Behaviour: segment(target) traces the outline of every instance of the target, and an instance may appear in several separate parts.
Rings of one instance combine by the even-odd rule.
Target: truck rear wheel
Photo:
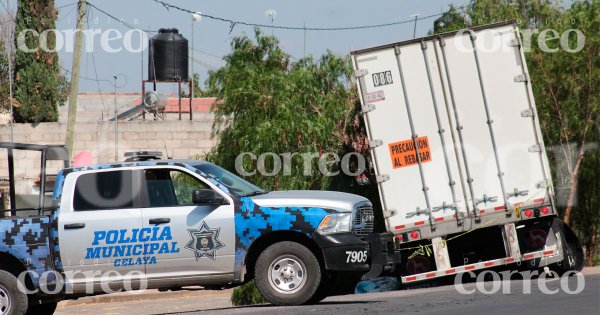
[[[309,302],[316,292],[321,282],[321,268],[317,259],[311,251],[303,245],[293,242],[278,242],[270,246],[260,255],[256,263],[255,274],[256,285],[259,291],[264,298],[271,303],[277,305],[300,305]]]
[[[28,304],[27,295],[18,288],[18,279],[10,273],[2,270],[0,270],[0,315],[21,315],[26,313]]]

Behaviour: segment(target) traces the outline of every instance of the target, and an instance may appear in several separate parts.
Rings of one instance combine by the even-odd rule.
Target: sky
[[[451,3],[460,7],[468,2],[464,0],[421,0],[417,1],[399,0],[393,1],[369,0],[330,0],[326,1],[308,0],[303,1],[275,0],[250,1],[246,0],[199,1],[185,0],[163,0],[166,2],[189,10],[237,21],[271,25],[271,20],[266,14],[266,10],[275,10],[273,24],[278,26],[317,27],[341,27],[380,24],[413,19],[412,14],[427,16],[445,11]],[[207,79],[207,70],[215,70],[223,65],[222,57],[230,52],[231,39],[242,34],[253,35],[253,27],[236,24],[232,30],[230,23],[203,18],[193,24],[191,14],[172,9],[168,10],[162,5],[151,0],[88,0],[96,7],[131,25],[147,30],[155,31],[161,28],[177,28],[181,34],[189,40],[190,49],[192,45],[192,27],[194,27],[193,58],[194,72],[199,74],[201,84]],[[309,54],[318,57],[328,50],[343,56],[354,50],[381,44],[402,41],[413,37],[414,22],[397,25],[363,30],[319,31],[287,30],[264,28],[263,33],[272,33],[279,39],[284,50],[297,59]],[[102,48],[101,35],[94,37],[93,48],[82,55],[79,92],[114,92],[113,76],[117,75],[117,92],[141,92],[142,78],[147,79],[147,52],[131,52],[124,49],[119,52],[109,52]],[[64,32],[76,28],[77,0],[54,0],[59,12],[57,30]],[[128,28],[92,7],[87,27],[96,31],[105,33],[110,29],[115,29],[124,34]],[[434,18],[417,21],[416,36],[425,36],[432,27]],[[63,48],[59,53],[61,67],[71,70],[73,53]],[[162,88],[164,92],[175,92],[175,85]],[[122,41],[114,40],[111,48],[123,46]],[[11,8],[16,8],[16,0],[11,0]],[[141,41],[134,36],[134,47]]]

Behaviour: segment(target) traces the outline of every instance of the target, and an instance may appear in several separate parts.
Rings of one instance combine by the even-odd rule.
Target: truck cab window
[[[134,193],[133,172],[129,170],[111,171],[83,174],[77,179],[73,203],[73,207],[75,211],[86,211],[116,209],[125,209],[133,207]]]
[[[146,184],[149,202],[150,207],[190,206],[194,205],[192,201],[192,194],[194,190],[201,189],[211,189],[208,185],[188,174],[180,171],[167,169],[150,169],[145,171]]]

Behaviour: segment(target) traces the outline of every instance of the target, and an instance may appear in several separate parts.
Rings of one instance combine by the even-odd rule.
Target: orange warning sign
[[[413,139],[407,140],[389,144],[389,148],[393,167],[395,169],[418,164],[418,161],[415,148],[415,144]],[[432,160],[430,148],[427,135],[422,137],[418,137],[416,141],[418,148],[420,158],[422,163],[430,162]]]

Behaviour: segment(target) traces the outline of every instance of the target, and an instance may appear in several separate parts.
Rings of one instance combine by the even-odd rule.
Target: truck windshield
[[[198,170],[205,173],[210,177],[229,189],[229,191],[239,196],[253,196],[263,194],[268,192],[237,176],[234,174],[218,166],[208,163],[203,164],[194,166]]]

